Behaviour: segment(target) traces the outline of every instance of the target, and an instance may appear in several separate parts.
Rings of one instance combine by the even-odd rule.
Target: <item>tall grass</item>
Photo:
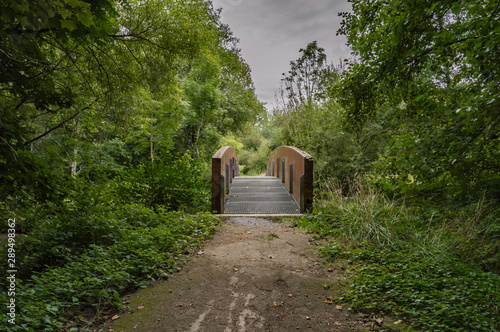
[[[486,201],[482,198],[480,201],[453,212],[451,220],[447,224],[447,230],[449,234],[458,240],[454,249],[460,257],[481,266],[485,270],[500,274],[500,208],[497,202]]]
[[[451,212],[420,206],[407,206],[404,201],[391,200],[374,190],[365,182],[358,180],[347,183],[332,181],[321,184],[315,204],[315,212],[302,218],[298,224],[330,240],[319,253],[331,261],[349,258],[357,267],[350,288],[338,301],[347,302],[355,309],[375,313],[389,313],[403,320],[404,330],[443,331],[500,331],[500,276],[481,270],[478,266],[485,267],[484,263],[491,261],[486,267],[493,266],[498,260],[500,232],[498,208],[483,202]],[[390,330],[402,327],[384,326]]]
[[[422,220],[421,216],[417,211],[406,206],[404,201],[391,200],[382,194],[375,191],[365,182],[358,180],[351,181],[347,184],[335,180],[324,183],[321,187],[321,198],[315,202],[315,214],[304,218],[316,221],[308,223],[310,228],[315,223],[328,233],[334,233],[350,241],[355,245],[366,246],[374,246],[382,249],[405,250],[435,259],[448,259],[453,253],[453,248],[457,245],[456,240],[449,236],[444,225],[437,225],[431,220]],[[321,233],[321,229],[315,229]]]

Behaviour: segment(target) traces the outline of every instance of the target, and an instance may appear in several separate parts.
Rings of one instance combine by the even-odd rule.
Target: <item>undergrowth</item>
[[[0,310],[0,324],[8,331],[74,331],[91,326],[102,318],[102,311],[111,307],[120,308],[123,293],[144,285],[148,282],[168,275],[178,270],[179,262],[210,236],[220,223],[219,219],[208,213],[190,215],[180,212],[171,212],[161,206],[148,207],[137,203],[124,204],[118,201],[115,196],[106,194],[105,188],[94,188],[67,202],[66,206],[55,213],[36,213],[37,222],[30,222],[31,228],[27,234],[16,238],[16,255],[17,281],[15,293],[16,314],[15,325],[8,322],[7,308],[4,304]],[[1,292],[0,303],[8,303],[7,292]],[[3,289],[8,289],[5,277],[0,283]],[[2,243],[2,256],[6,257],[6,245]],[[5,263],[0,274],[7,275]],[[88,313],[83,317],[82,312]]]
[[[434,211],[426,218],[421,209],[409,208],[401,202],[392,201],[362,185],[358,184],[356,190],[345,196],[338,189],[327,191],[316,203],[314,213],[303,217],[297,224],[322,237],[328,239],[327,243],[319,252],[328,260],[348,259],[357,265],[349,290],[337,301],[349,303],[353,309],[371,313],[385,313],[398,317],[406,323],[406,330],[431,331],[500,331],[500,277],[495,269],[498,265],[498,212],[495,208],[488,209],[484,202],[449,213]]]

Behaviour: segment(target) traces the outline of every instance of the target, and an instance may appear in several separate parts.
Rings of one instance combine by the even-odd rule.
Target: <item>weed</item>
[[[430,261],[424,257],[403,252],[382,252],[375,250],[370,255],[353,255],[352,258],[364,263],[353,279],[350,290],[341,299],[348,302],[356,309],[372,312],[382,312],[402,317],[409,322],[411,327],[418,330],[447,331],[491,331],[500,329],[500,276],[490,273],[484,272],[476,268],[458,261]]]
[[[495,254],[498,262],[498,244],[495,239],[498,222],[498,209],[490,211],[481,202],[468,213],[461,211],[462,217],[451,223],[444,214],[435,211],[426,219],[419,211],[407,207],[401,202],[391,201],[359,183],[354,183],[348,196],[342,196],[342,190],[333,186],[327,194],[320,195],[328,199],[318,201],[316,213],[302,217],[298,224],[321,237],[336,239],[320,249],[319,254],[328,260],[349,259],[356,263],[358,268],[348,291],[337,301],[349,302],[354,309],[374,313],[381,312],[397,316],[406,321],[411,329],[430,331],[487,331],[500,330],[500,277],[496,274],[484,271],[465,257],[467,253],[474,258],[482,258],[478,262],[482,267],[486,261],[485,253]],[[343,241],[348,246],[340,246]]]
[[[0,322],[9,331],[53,331],[69,325],[78,326],[75,319],[71,324],[71,313],[90,308],[96,316],[86,324],[99,320],[103,309],[109,306],[120,307],[120,294],[129,289],[143,286],[147,282],[163,277],[178,270],[178,265],[184,255],[189,253],[205,239],[209,237],[221,221],[209,214],[188,215],[177,212],[169,212],[157,206],[157,211],[140,205],[131,204],[117,207],[92,206],[89,210],[78,208],[63,215],[54,215],[39,223],[28,236],[23,237],[16,249],[19,254],[18,272],[21,277],[16,288],[16,305],[18,309],[16,321],[16,325],[8,324],[4,305],[0,310],[1,315]],[[8,301],[6,292],[0,294],[0,302]]]
[[[274,233],[270,233],[268,237],[264,239],[270,241],[274,239],[279,238],[279,236],[278,235]]]

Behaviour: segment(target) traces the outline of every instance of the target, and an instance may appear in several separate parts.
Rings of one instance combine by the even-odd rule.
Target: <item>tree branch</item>
[[[480,37],[478,36],[473,36],[475,37],[468,38],[464,38],[446,43],[442,45],[441,44],[435,45],[429,48],[423,52],[411,58],[404,61],[404,64],[407,65],[424,56],[432,52],[436,47],[441,46],[445,46],[443,47],[449,46],[460,43],[472,39],[477,39]]]
[[[172,49],[170,49],[155,42],[143,36],[136,34],[116,35],[108,35],[109,37],[114,38],[119,40],[129,38],[133,38],[144,41],[151,44],[156,47],[163,50],[172,51]]]
[[[73,115],[67,119],[63,121],[56,126],[50,129],[44,133],[22,144],[26,146],[46,136],[53,131],[61,127],[66,123],[77,117],[81,112],[87,109],[88,109],[99,100],[99,96],[89,105],[79,110]]]

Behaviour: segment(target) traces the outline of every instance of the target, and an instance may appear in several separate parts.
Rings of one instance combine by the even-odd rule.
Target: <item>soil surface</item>
[[[344,331],[370,329],[370,323],[356,315],[349,314],[345,307],[331,302],[331,298],[340,295],[345,285],[345,267],[340,264],[329,265],[317,257],[317,248],[311,241],[311,236],[285,223],[276,223],[265,219],[245,217],[234,217],[229,219],[177,274],[130,295],[126,302],[130,308],[130,312],[120,313],[102,327],[99,331],[172,331],[195,332],[201,331],[226,332],[261,331]]]

